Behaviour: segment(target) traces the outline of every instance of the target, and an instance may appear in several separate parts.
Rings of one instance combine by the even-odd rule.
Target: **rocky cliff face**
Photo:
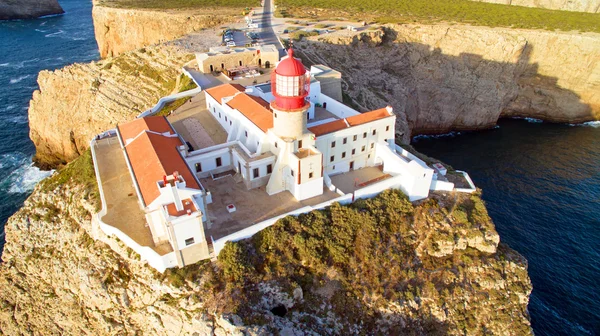
[[[27,19],[37,18],[45,15],[62,14],[64,11],[59,4],[57,0],[4,0],[0,2],[0,20]]]
[[[558,10],[573,11],[595,13],[600,13],[600,0],[524,0],[471,0],[476,1],[500,4],[509,5],[543,8],[547,9]]]
[[[193,57],[174,47],[162,46],[158,48],[148,48],[98,62],[71,65],[55,71],[41,71],[38,77],[39,90],[34,92],[29,108],[30,137],[36,146],[36,162],[51,165],[70,161],[75,158],[89,146],[89,142],[95,135],[113,127],[118,123],[130,120],[153,105],[163,96],[171,93],[175,87],[175,82],[181,71],[181,66]]]
[[[370,211],[383,211],[381,218],[396,217],[389,225],[399,232],[373,240],[373,245],[383,248],[366,261],[384,292],[378,290],[356,296],[341,280],[341,268],[330,266],[323,280],[314,282],[283,277],[257,268],[243,276],[249,281],[241,287],[226,279],[230,270],[243,264],[248,255],[230,258],[230,262],[204,263],[161,275],[149,268],[135,253],[113,238],[107,237],[91,223],[91,213],[96,211],[97,196],[93,192],[93,170],[88,151],[59,174],[40,184],[21,210],[11,217],[6,226],[6,244],[0,267],[0,332],[9,335],[39,334],[44,335],[265,335],[277,334],[298,335],[373,333],[385,334],[443,335],[526,335],[531,333],[526,307],[531,289],[524,258],[503,245],[498,246],[498,236],[478,198],[438,196],[414,207],[414,217],[404,217],[397,212],[389,212],[401,203],[403,208],[413,208],[393,194],[378,203],[369,203],[360,213],[370,218]],[[297,265],[273,249],[279,265],[295,270],[316,270],[310,260]],[[346,223],[345,217],[356,211],[337,206],[331,213],[344,215],[332,227]],[[335,237],[323,237],[310,243],[313,248],[324,249]],[[278,306],[285,307],[288,313],[280,317],[269,311]],[[409,259],[393,259],[398,252],[412,255]],[[290,229],[289,224],[283,224],[273,232]],[[295,249],[303,241],[295,238],[291,248]],[[348,256],[365,252],[354,248]],[[355,289],[359,289],[368,281],[365,277]],[[356,243],[366,244],[362,236]],[[304,273],[299,279],[307,279],[308,273]],[[357,310],[357,299],[363,307]],[[265,258],[274,258],[266,252]]]
[[[183,10],[157,10],[129,9],[108,7],[95,1],[92,14],[94,23],[95,36],[98,44],[101,57],[115,56],[124,52],[138,49],[142,47],[172,40],[186,34],[206,28],[213,27],[231,22],[239,17],[239,11],[234,9],[220,8],[214,11],[205,9]]]
[[[384,31],[351,34],[343,32],[311,38],[298,44],[299,50],[312,62],[326,64],[342,72],[347,93],[363,110],[391,104],[399,115],[400,131],[408,141],[410,135],[489,128],[501,117],[531,117],[553,122],[581,122],[600,119],[600,35],[449,25],[403,25],[386,27]]]

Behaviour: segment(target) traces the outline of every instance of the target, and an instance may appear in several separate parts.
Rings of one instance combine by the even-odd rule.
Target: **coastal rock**
[[[600,13],[600,0],[579,0],[575,1],[571,0],[470,0],[475,1],[509,5],[541,8],[554,10],[577,11],[579,12]]]
[[[4,0],[0,2],[0,20],[29,19],[37,18],[42,16],[59,14],[63,14],[65,12],[56,0]]]
[[[90,155],[86,152],[58,174],[38,185],[24,205],[6,224],[6,243],[0,266],[0,328],[6,335],[38,334],[143,335],[266,335],[281,334],[298,335],[355,334],[367,330],[377,330],[382,334],[401,334],[404,329],[419,335],[441,334],[454,335],[532,335],[526,308],[531,289],[526,260],[516,252],[501,244],[492,253],[479,255],[472,250],[456,251],[444,262],[458,265],[447,269],[423,270],[421,265],[432,261],[422,252],[430,248],[428,241],[433,232],[465,238],[474,229],[494,230],[477,197],[436,195],[430,200],[415,205],[413,230],[401,236],[421,247],[420,258],[392,261],[389,267],[401,267],[412,285],[410,290],[394,292],[392,300],[375,293],[363,293],[363,298],[354,298],[340,286],[331,286],[332,296],[328,298],[306,289],[303,302],[298,302],[296,292],[284,278],[248,289],[248,297],[242,301],[220,291],[230,286],[239,294],[241,289],[230,283],[216,284],[219,264],[204,263],[160,274],[141,261],[138,255],[115,238],[107,237],[99,230],[91,216],[97,209]],[[362,326],[362,309],[357,309],[356,299],[364,300],[366,307],[377,309],[377,323]],[[475,219],[469,224],[454,218],[453,202],[473,208],[464,210]],[[284,316],[273,315],[269,310],[278,303],[290,308]],[[228,310],[229,304],[245,315],[245,320]],[[334,282],[338,272],[331,270],[327,276]],[[374,271],[388,266],[371,264]],[[390,280],[383,273],[382,284]]]
[[[192,32],[232,22],[239,17],[239,10],[224,7],[214,10],[210,8],[170,10],[160,9],[131,9],[110,7],[110,2],[100,3],[95,0],[92,13],[94,24],[95,37],[99,47],[100,54],[102,58],[119,55],[124,52],[172,40]]]
[[[36,156],[34,160],[42,166],[51,166],[70,161],[78,156],[89,147],[90,140],[97,134],[114,127],[118,123],[130,120],[140,113],[153,106],[162,96],[170,94],[175,88],[176,79],[180,75],[182,65],[194,57],[174,47],[164,46],[158,48],[148,48],[101,61],[84,64],[74,64],[55,71],[41,71],[38,76],[39,89],[34,92],[29,107],[29,115],[30,137],[36,146]]]
[[[367,110],[390,104],[398,116],[397,130],[408,142],[411,135],[445,133],[454,130],[472,130],[492,128],[500,117],[528,117],[553,122],[576,123],[600,119],[600,35],[592,33],[585,34],[499,28],[478,27],[463,25],[388,25],[383,30],[358,33],[340,32],[308,38],[296,44],[302,54],[314,63],[323,63],[343,73],[343,88],[359,109]]]

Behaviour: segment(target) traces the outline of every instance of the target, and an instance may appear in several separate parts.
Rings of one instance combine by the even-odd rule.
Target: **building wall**
[[[375,152],[377,143],[385,143],[387,139],[394,139],[394,127],[395,117],[378,120],[358,126],[348,128],[332,133],[317,137],[315,146],[323,155],[323,162],[325,173],[326,171],[329,175],[349,171],[350,162],[354,162],[354,169],[359,169],[366,166],[371,166],[375,164],[376,157]],[[331,146],[334,141],[336,146]],[[356,151],[352,155],[352,149]],[[346,139],[346,143],[344,145],[344,139]],[[372,134],[375,129],[375,135]],[[356,141],[353,139],[356,135]]]
[[[330,97],[326,95],[321,93],[316,101],[318,103],[325,107],[326,110],[334,114],[340,118],[346,118],[360,114],[359,112]]]
[[[321,93],[329,97],[338,101],[339,102],[343,102],[342,90],[341,83],[341,76],[338,78],[332,76],[326,75],[321,76],[315,73],[314,78],[320,82]]]
[[[201,221],[201,217],[194,215],[190,216],[184,215],[172,221],[174,235],[178,246],[180,250],[182,250],[189,246],[193,246],[195,244],[201,243],[206,241],[202,223]],[[186,245],[185,241],[190,238],[194,238],[194,243],[191,245]]]
[[[199,53],[196,55],[199,69],[200,72],[207,73],[211,73],[211,65],[213,66],[212,71],[221,71],[242,65],[244,66],[249,65],[258,65],[260,58],[261,62],[261,67],[264,67],[270,61],[270,67],[273,68],[279,60],[279,56],[277,52],[267,52],[261,51],[259,54],[258,50],[247,50],[249,51],[237,52],[233,52],[226,54],[220,53],[210,56],[206,59],[202,60]]]

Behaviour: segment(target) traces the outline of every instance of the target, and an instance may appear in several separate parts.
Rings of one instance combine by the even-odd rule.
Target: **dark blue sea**
[[[441,137],[425,137],[417,139],[414,144],[419,151],[442,160],[456,168],[468,171],[477,185],[484,190],[483,197],[503,241],[527,257],[534,288],[529,307],[536,335],[600,335],[600,129],[599,125],[571,126],[529,122],[521,120],[504,120],[494,130]],[[45,69],[56,69],[75,62],[88,62],[99,58],[91,17],[91,0],[59,0],[67,14],[35,20],[0,22],[0,126],[0,198],[0,252],[3,244],[3,227],[8,217],[17,210],[39,180],[47,176],[49,172],[41,172],[30,163],[35,148],[28,137],[27,107],[33,91],[37,88],[36,78],[39,71]]]
[[[417,137],[412,143],[418,151],[441,160],[457,169],[468,171],[477,186],[483,189],[483,198],[502,240],[527,258],[533,287],[529,308],[535,335],[600,335],[600,122],[576,126],[549,124],[523,120],[502,120],[496,129],[472,133],[453,133],[449,136],[433,137]]]
[[[11,21],[0,21],[0,140],[0,204],[0,252],[4,244],[4,226],[9,216],[18,210],[37,182],[50,174],[32,166],[31,159],[35,149],[29,138],[27,110],[33,91],[38,89],[37,80],[38,72],[45,69],[53,70],[77,62],[88,62],[99,58],[98,48],[94,36],[91,13],[92,5],[91,0],[59,0],[61,5],[65,11],[64,15],[48,17],[33,20]]]

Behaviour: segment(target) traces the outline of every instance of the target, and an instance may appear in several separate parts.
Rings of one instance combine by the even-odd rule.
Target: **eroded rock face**
[[[169,41],[195,31],[231,22],[239,15],[238,11],[226,8],[220,8],[216,10],[205,10],[201,9],[189,10],[155,10],[129,9],[106,7],[95,1],[92,13],[94,24],[95,36],[98,44],[101,57],[116,56],[124,52],[163,42]]]
[[[71,161],[89,147],[89,143],[95,135],[113,127],[118,123],[130,120],[140,113],[153,106],[162,96],[170,94],[181,71],[181,66],[193,57],[174,47],[162,46],[124,54],[118,57],[85,64],[76,64],[54,71],[42,71],[38,76],[39,89],[34,92],[29,108],[30,137],[36,146],[36,161],[42,165],[52,165]]]
[[[65,13],[57,0],[4,0],[0,2],[0,20],[28,19],[37,18],[42,16]]]
[[[442,133],[454,130],[473,130],[493,127],[500,117],[531,117],[553,122],[581,122],[600,119],[600,35],[478,27],[459,25],[404,25],[387,27],[384,31],[357,33],[342,32],[311,38],[296,45],[314,63],[324,63],[342,72],[346,91],[361,108],[367,110],[391,104],[399,117],[398,132],[408,141],[411,135],[430,133]]]
[[[575,1],[571,0],[471,0],[476,1],[500,4],[509,5],[531,7],[542,8],[556,10],[574,11],[583,12],[596,13],[600,12],[600,0],[579,0]]]

